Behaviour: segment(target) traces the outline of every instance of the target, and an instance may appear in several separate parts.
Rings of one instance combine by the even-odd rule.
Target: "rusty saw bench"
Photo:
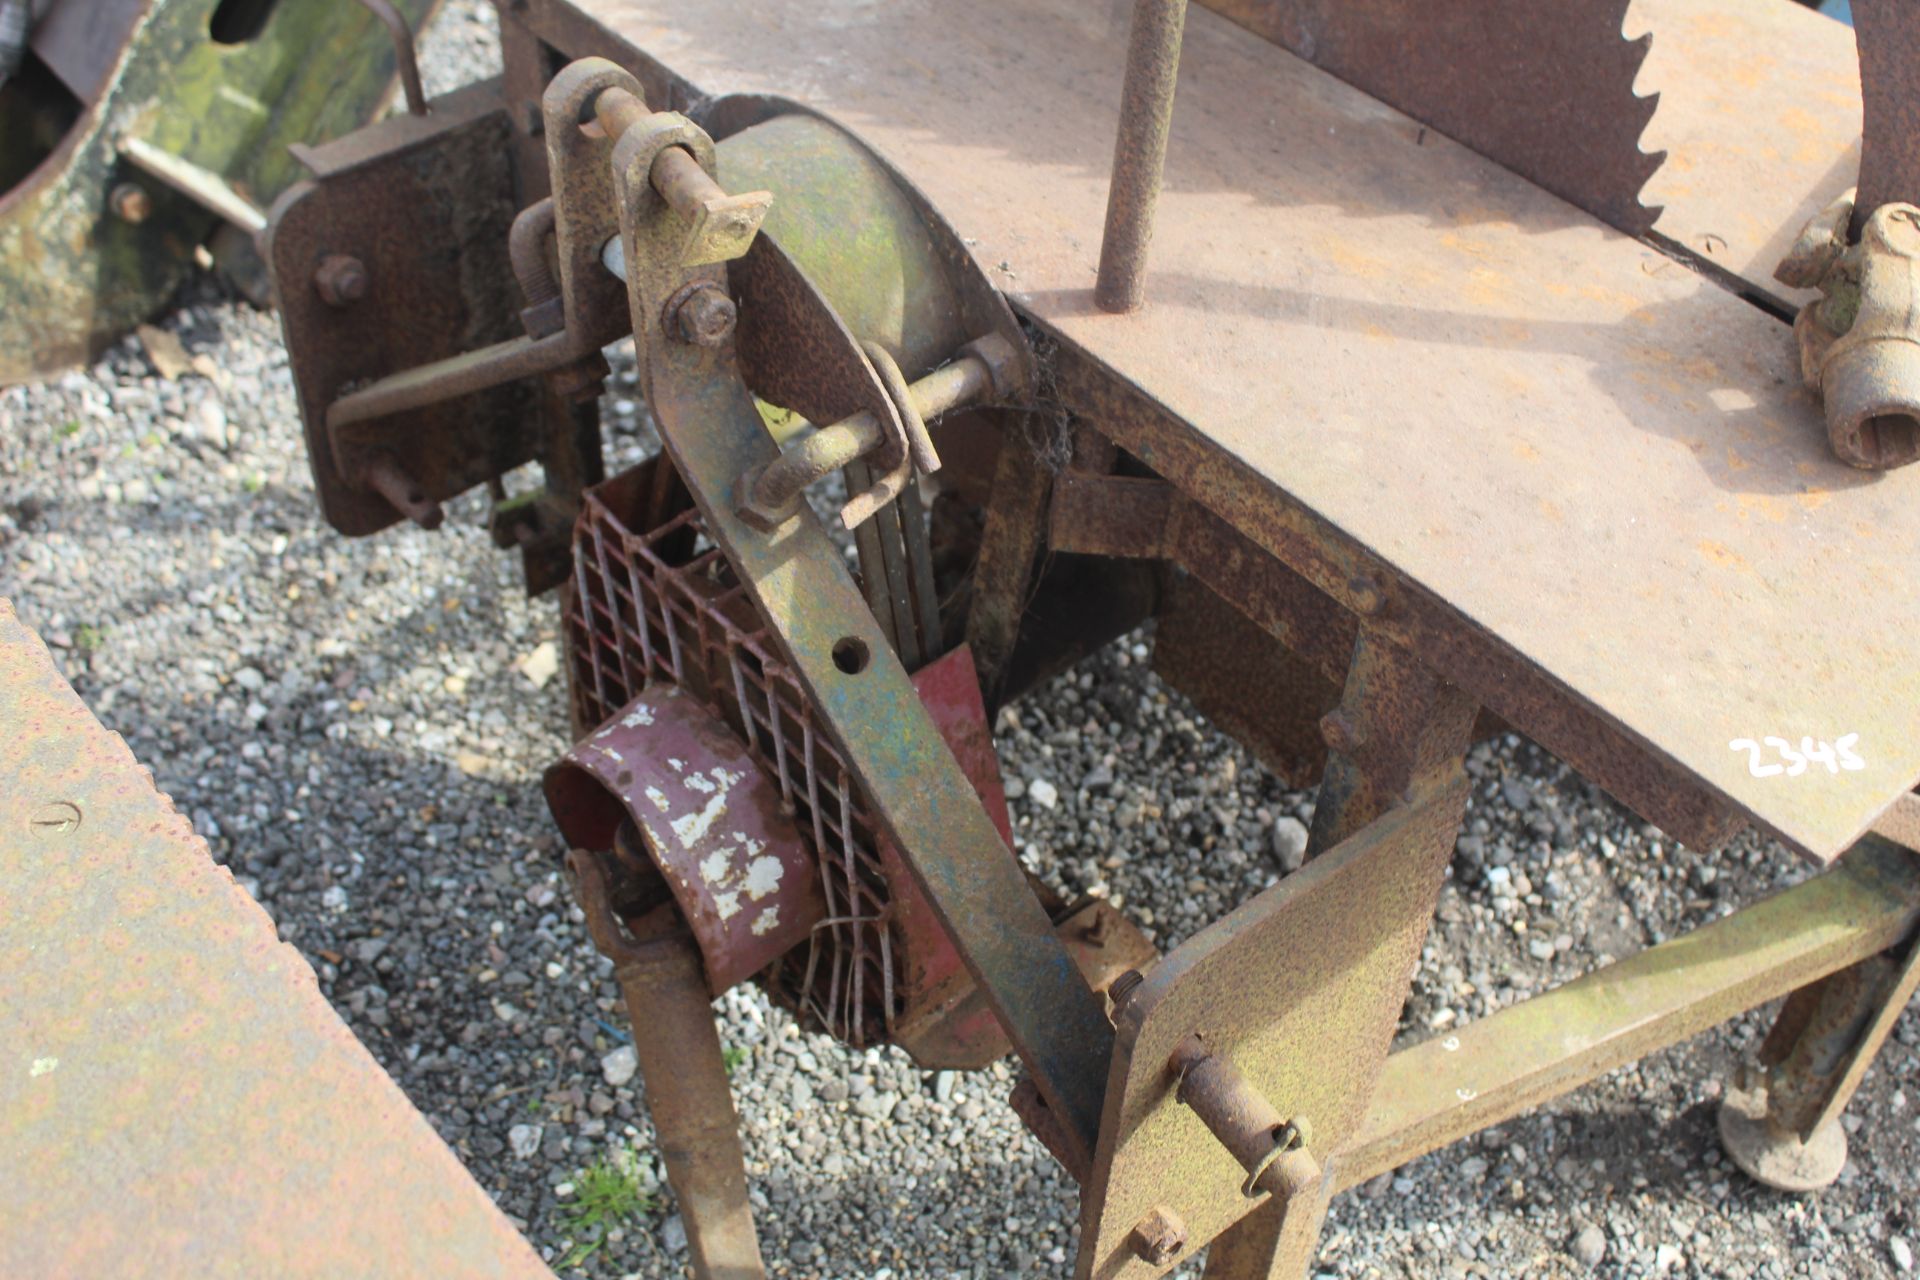
[[[495,533],[524,549],[535,586],[567,581],[578,745],[548,782],[586,904],[639,1017],[658,1027],[642,1065],[703,1274],[759,1273],[738,1153],[715,1136],[731,1119],[703,997],[755,971],[814,1024],[860,1043],[892,1037],[924,1064],[1010,1044],[1028,1070],[1016,1106],[1083,1188],[1080,1277],[1157,1275],[1211,1242],[1209,1276],[1300,1275],[1334,1192],[1773,998],[1791,997],[1723,1131],[1742,1166],[1780,1185],[1816,1185],[1838,1172],[1836,1116],[1913,988],[1920,863],[1872,827],[1911,839],[1920,753],[1920,467],[1864,473],[1834,460],[1799,375],[1772,259],[1851,178],[1860,107],[1848,33],[1792,6],[1643,0],[1625,18],[1654,44],[1622,40],[1623,5],[1533,5],[1512,41],[1560,22],[1533,73],[1609,89],[1563,117],[1486,107],[1432,53],[1458,34],[1435,25],[1424,60],[1387,57],[1421,8],[1228,0],[1207,11],[1165,3],[1121,6],[519,0],[502,8],[505,82],[313,153],[314,181],[282,198],[269,244],[324,505],[343,530],[364,534],[538,455],[548,489],[500,504]],[[1008,848],[981,700],[944,659],[970,652],[986,708],[1150,614],[1164,673],[1284,774],[1321,786],[1305,868],[1118,982],[1031,892]],[[1469,741],[1500,723],[1525,733],[1679,840],[1710,851],[1751,823],[1827,869],[1805,885],[1428,1044],[1387,1053],[1462,817]],[[448,294],[405,250],[453,234],[355,224],[349,184],[485,117],[515,169],[506,199],[526,335],[463,354],[379,299]],[[600,345],[633,331],[666,460],[602,486],[587,434]],[[986,502],[964,594],[935,590],[920,491],[939,446],[945,488]],[[1150,268],[1109,296],[1098,226],[1141,225],[1164,152]],[[845,462],[860,581],[794,493]],[[316,265],[352,252],[373,283],[352,316],[305,287]],[[958,996],[923,1021],[912,993],[932,934]],[[767,404],[827,425],[780,454]],[[401,222],[430,205],[390,182],[366,200]],[[955,1032],[966,998],[996,1032]],[[513,403],[506,383],[536,372],[548,383]]]

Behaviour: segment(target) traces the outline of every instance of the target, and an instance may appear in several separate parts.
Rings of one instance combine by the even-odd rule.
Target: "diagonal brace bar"
[[[1827,873],[1724,918],[1469,1025],[1454,1034],[1432,1039],[1389,1057],[1368,1122],[1336,1163],[1342,1187],[1358,1184],[1461,1137],[1537,1106],[1608,1072],[1895,944],[1920,923],[1920,856],[1870,837]]]

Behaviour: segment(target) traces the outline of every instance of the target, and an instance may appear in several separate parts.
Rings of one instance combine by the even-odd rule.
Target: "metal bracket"
[[[871,797],[879,822],[898,847],[1076,1148],[1089,1149],[1096,1129],[1113,1034],[1099,998],[1088,988],[962,770],[933,724],[842,560],[810,513],[803,512],[770,534],[755,529],[737,515],[738,476],[771,460],[776,449],[740,376],[731,339],[713,348],[677,341],[658,320],[662,302],[693,277],[724,281],[725,267],[689,269],[677,262],[674,230],[641,190],[649,175],[629,162],[616,167],[631,316],[648,376],[648,393],[668,455],[701,509],[709,529],[784,646],[817,711],[843,745],[849,765]]]

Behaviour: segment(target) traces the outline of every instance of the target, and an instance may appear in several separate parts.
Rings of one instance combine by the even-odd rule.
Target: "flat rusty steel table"
[[[118,736],[101,727],[56,671],[47,650],[0,600],[0,905],[0,1037],[6,1045],[0,1105],[0,1274],[17,1278],[96,1275],[175,1277],[551,1277],[550,1271],[322,997],[310,968],[174,809]]]
[[[1014,306],[1081,358],[1137,388],[1144,411],[1101,421],[1099,428],[1189,496],[1298,569],[1302,539],[1332,544],[1391,586],[1388,628],[1442,673],[1674,833],[1710,843],[1714,806],[1752,820],[1820,863],[1835,858],[1920,777],[1920,597],[1902,587],[1920,555],[1920,468],[1868,476],[1834,461],[1781,321],[1658,250],[1634,241],[1209,11],[1191,13],[1145,311],[1112,317],[1093,305],[1092,288],[1126,33],[1125,11],[1016,0],[984,14],[956,6],[531,0],[526,21],[564,51],[619,42],[700,93],[777,92],[828,112],[882,152],[949,217]],[[1658,233],[1680,242],[1724,236],[1732,275],[1763,282],[1766,254],[1838,185],[1832,125],[1805,126],[1805,146],[1718,149],[1781,84],[1761,74],[1698,89],[1682,71],[1694,59],[1713,71],[1718,27],[1747,9],[1695,0],[1647,0],[1632,12],[1655,36],[1648,73],[1668,95],[1650,144],[1672,147]],[[1843,97],[1853,73],[1841,38],[1797,39],[1821,19],[1777,6],[1756,24],[1794,93]],[[1783,773],[1736,743],[1848,737],[1861,767]],[[1667,806],[1635,789],[1649,770],[1698,786],[1700,798]],[[1722,203],[1752,189],[1752,219],[1721,222]],[[1324,590],[1351,606],[1351,592],[1306,570]]]

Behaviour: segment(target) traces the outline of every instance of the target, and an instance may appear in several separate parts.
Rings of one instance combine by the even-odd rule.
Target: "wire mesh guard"
[[[859,1046],[891,1040],[900,1007],[896,980],[893,898],[877,847],[870,810],[839,749],[819,724],[783,653],[693,507],[653,522],[643,518],[650,467],[628,473],[586,494],[575,534],[573,580],[565,608],[575,728],[583,732],[604,722],[654,680],[668,680],[701,698],[732,727],[779,790],[815,860],[828,910],[805,947],[797,947],[759,977],[805,1023]],[[630,529],[623,511],[644,527]]]

